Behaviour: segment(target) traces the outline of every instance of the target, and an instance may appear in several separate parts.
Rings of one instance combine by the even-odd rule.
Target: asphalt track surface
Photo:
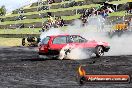
[[[86,69],[88,74],[130,74],[128,75],[132,76],[132,56],[106,56],[99,58],[92,57],[91,59],[79,60],[80,61],[70,60],[44,60],[38,59],[38,56],[37,51],[35,48],[17,47],[0,47],[0,88],[55,88],[53,87],[58,88],[132,88],[132,82],[126,84],[120,83],[87,83],[81,86],[78,84],[77,79],[76,80],[78,66],[81,64],[85,64],[87,65],[87,69]]]

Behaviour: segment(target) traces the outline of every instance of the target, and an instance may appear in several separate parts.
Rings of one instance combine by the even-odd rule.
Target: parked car
[[[22,46],[38,46],[38,44],[40,40],[40,38],[34,37],[26,37],[28,38],[23,38],[22,41]]]

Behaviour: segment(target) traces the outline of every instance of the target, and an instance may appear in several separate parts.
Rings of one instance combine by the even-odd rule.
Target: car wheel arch
[[[95,49],[95,51],[96,57],[100,57],[103,56],[103,55],[100,56],[97,50],[100,46],[101,48],[102,46],[103,52],[102,54],[104,54],[105,47],[102,45],[97,45]]]

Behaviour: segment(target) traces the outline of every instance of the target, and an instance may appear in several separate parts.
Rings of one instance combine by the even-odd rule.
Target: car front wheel
[[[98,46],[97,48],[96,46],[96,57],[100,57],[104,55],[104,51],[102,46]]]

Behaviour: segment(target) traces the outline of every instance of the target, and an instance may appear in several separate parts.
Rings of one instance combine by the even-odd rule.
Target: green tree
[[[4,5],[0,7],[0,15],[2,16],[6,14],[6,10],[5,5]]]

